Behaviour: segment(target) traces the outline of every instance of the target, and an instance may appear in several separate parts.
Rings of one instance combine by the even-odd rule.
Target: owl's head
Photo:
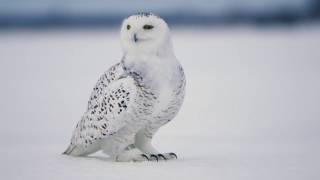
[[[130,16],[123,21],[120,34],[121,40],[121,44],[122,48],[125,53],[168,53],[167,50],[171,51],[172,48],[170,36],[170,32],[167,24],[164,20],[157,16],[150,13],[138,13],[140,14]]]

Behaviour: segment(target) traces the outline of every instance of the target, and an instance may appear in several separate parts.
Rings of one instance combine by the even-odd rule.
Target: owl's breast
[[[139,112],[148,112],[142,115],[148,114],[153,116],[165,111],[172,106],[180,106],[178,102],[183,101],[184,92],[184,88],[181,87],[184,82],[184,76],[183,71],[180,65],[176,59],[172,57],[170,58],[149,57],[148,59],[141,57],[137,59],[132,57],[126,57],[123,62],[123,65],[128,74],[134,79],[138,88],[139,94],[137,98],[139,103]]]

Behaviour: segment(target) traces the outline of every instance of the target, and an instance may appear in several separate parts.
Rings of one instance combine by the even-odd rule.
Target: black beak
[[[136,42],[138,41],[137,35],[135,33],[133,37],[135,43]]]

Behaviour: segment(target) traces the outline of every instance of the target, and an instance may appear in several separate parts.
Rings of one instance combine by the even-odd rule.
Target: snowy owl
[[[150,13],[138,13],[140,14],[130,16],[123,21],[120,34],[123,57],[121,61],[113,66],[102,75],[96,84],[89,100],[87,109],[81,119],[77,124],[72,137],[71,142],[64,154],[76,156],[85,156],[101,150],[115,161],[152,161],[165,160],[177,158],[176,153],[162,153],[155,149],[151,144],[152,138],[158,129],[173,119],[177,114],[183,102],[185,91],[185,77],[183,69],[174,54],[169,29],[167,23],[161,18]]]

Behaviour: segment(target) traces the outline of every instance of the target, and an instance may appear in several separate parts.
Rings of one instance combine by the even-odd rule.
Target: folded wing
[[[70,154],[74,152],[80,154],[97,141],[101,139],[109,136],[117,132],[120,128],[124,126],[126,118],[135,101],[136,93],[136,87],[133,79],[129,76],[125,77],[121,66],[118,64],[111,68],[100,78],[95,87],[88,104],[88,109],[77,124],[73,134],[70,146],[65,152],[65,154]]]

